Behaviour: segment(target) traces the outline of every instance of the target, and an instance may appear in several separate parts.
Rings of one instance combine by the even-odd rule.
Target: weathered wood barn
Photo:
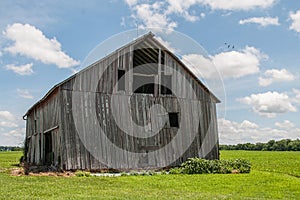
[[[56,85],[39,101],[31,107],[23,117],[26,121],[25,158],[27,162],[39,165],[53,165],[61,169],[68,170],[84,169],[95,170],[106,168],[127,169],[150,168],[159,168],[179,165],[190,157],[200,157],[210,159],[219,159],[216,105],[219,101],[197,77],[185,66],[182,61],[166,48],[150,32],[122,47],[62,82]]]

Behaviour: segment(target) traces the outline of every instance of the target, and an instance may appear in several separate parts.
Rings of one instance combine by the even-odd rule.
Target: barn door
[[[52,133],[51,131],[47,133],[44,136],[45,152],[45,160],[44,164],[49,165],[53,164],[54,159],[53,161],[54,156],[53,154],[52,137]]]

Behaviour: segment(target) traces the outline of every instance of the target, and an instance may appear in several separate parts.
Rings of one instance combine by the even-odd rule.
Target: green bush
[[[182,165],[178,168],[174,168],[170,170],[170,174],[176,174],[180,173],[187,174],[203,174],[216,173],[220,174],[233,173],[249,173],[251,168],[251,165],[249,161],[244,159],[226,160],[207,160],[199,158],[189,158],[186,162],[182,163]]]
[[[182,174],[183,173],[182,168],[176,167],[175,168],[171,168],[169,171],[169,174]]]
[[[86,171],[82,171],[80,170],[75,172],[76,177],[90,177],[91,176],[90,172]]]

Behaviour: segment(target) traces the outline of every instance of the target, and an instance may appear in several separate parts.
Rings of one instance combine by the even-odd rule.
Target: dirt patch
[[[23,168],[15,168],[11,170],[10,174],[13,176],[45,176],[62,177],[71,177],[76,175],[72,172],[67,171],[63,172],[41,172],[33,173],[35,172],[30,172],[27,174],[25,174],[25,172]]]
[[[27,175],[32,176],[46,176],[61,177],[70,177],[75,176],[75,174],[71,172],[67,172],[69,171],[65,172],[47,172],[31,173],[31,172]]]
[[[66,171],[60,170],[52,166],[43,166],[31,165],[27,163],[21,163],[19,168],[14,168],[10,170],[10,174],[13,176],[45,176],[64,177],[70,177],[75,176],[75,173],[68,171]]]
[[[240,171],[235,169],[230,172],[233,174],[240,174]]]
[[[24,170],[23,168],[15,168],[11,170],[10,174],[13,176],[20,176],[25,175]]]

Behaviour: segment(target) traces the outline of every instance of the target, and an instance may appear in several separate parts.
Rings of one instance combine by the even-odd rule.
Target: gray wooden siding
[[[52,145],[54,150],[53,153],[54,164],[58,165],[59,158],[61,151],[60,138],[61,134],[60,129],[60,110],[59,91],[57,88],[45,101],[34,108],[27,117],[26,134],[26,138],[28,147],[28,151],[27,158],[29,162],[37,164],[42,164],[45,160],[45,134],[52,134]]]
[[[125,169],[132,163],[137,162],[138,167],[152,167],[159,166],[165,160],[158,160],[154,157],[147,157],[147,152],[160,148],[168,144],[177,133],[177,128],[172,127],[167,123],[157,135],[144,139],[138,137],[135,129],[129,121],[129,117],[138,124],[143,125],[150,123],[152,129],[161,126],[161,121],[150,116],[149,108],[155,104],[160,104],[169,112],[177,112],[185,127],[199,127],[195,138],[190,146],[171,166],[178,165],[190,157],[205,157],[211,159],[219,159],[216,107],[217,100],[211,96],[210,92],[197,81],[171,54],[149,39],[135,45],[133,44],[119,50],[88,67],[72,78],[59,85],[56,91],[43,102],[30,111],[27,117],[27,130],[26,134],[28,139],[28,162],[40,163],[44,160],[43,150],[38,151],[39,146],[44,147],[38,143],[40,138],[43,143],[44,131],[59,126],[51,132],[53,140],[54,158],[55,164],[64,169],[87,169],[96,170],[108,167],[103,163],[110,163]],[[159,55],[165,55],[157,64],[159,69],[156,80],[159,85],[161,81],[161,74],[172,75],[172,89],[179,91],[178,96],[166,95],[154,95],[136,94],[132,92],[133,76],[132,72],[126,73],[125,92],[117,92],[113,90],[118,80],[117,69],[122,69],[128,72],[133,67],[133,49],[142,48],[159,48]],[[98,123],[104,128],[107,135],[107,139],[128,152],[142,152],[144,156],[132,161],[125,151],[123,155],[116,157],[115,152],[106,147],[106,141],[89,141],[94,144],[98,154],[104,159],[102,163],[91,154],[82,141],[82,136],[87,139],[97,131],[92,123],[85,120],[86,116],[93,115],[86,107],[96,110]],[[120,115],[131,134],[125,134],[117,125],[112,115],[110,100],[113,94],[116,99]],[[131,116],[125,115],[122,97],[130,98],[129,108]],[[172,146],[173,154],[165,151],[165,155],[175,155],[179,148],[187,142],[183,140]],[[81,119],[83,131],[79,133],[75,126],[74,117]],[[192,109],[184,112],[180,111],[180,105],[193,104]],[[186,84],[192,85],[196,96],[190,95],[185,89]],[[76,93],[82,94],[74,106],[72,99]],[[96,100],[93,106],[88,100],[88,95],[94,95]],[[83,109],[77,116],[73,116],[73,108]],[[35,118],[38,126],[36,134],[34,130]],[[186,138],[192,137],[190,133],[186,130]],[[215,142],[215,146],[211,148],[209,142]],[[195,116],[199,117],[199,123],[194,120]],[[170,67],[164,69],[162,63]],[[188,82],[182,80],[187,78]]]

